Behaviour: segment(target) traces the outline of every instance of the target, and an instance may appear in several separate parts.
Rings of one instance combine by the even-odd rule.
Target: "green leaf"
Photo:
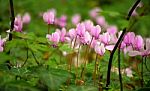
[[[40,75],[39,73],[40,79],[43,83],[44,84],[50,89],[53,90],[58,90],[61,85],[67,81],[68,77],[72,77],[71,76],[67,71],[59,69],[54,69],[50,68],[49,70],[41,70]]]
[[[0,89],[4,91],[41,91],[37,89],[38,88],[33,87],[28,83],[26,81],[16,80],[17,81],[12,81],[5,84],[3,88],[1,87]]]
[[[103,16],[108,15],[114,17],[120,16],[122,15],[118,12],[114,11],[101,11],[100,14],[105,15]]]
[[[73,52],[71,48],[70,48],[68,44],[63,44],[62,47],[61,45],[59,49],[63,52],[64,51],[66,51],[68,53],[69,53]]]
[[[1,64],[7,61],[8,60],[12,59],[12,57],[4,52],[0,52],[0,64]]]

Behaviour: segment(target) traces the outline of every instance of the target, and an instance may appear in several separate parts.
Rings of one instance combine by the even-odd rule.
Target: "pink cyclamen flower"
[[[80,22],[81,18],[80,14],[75,14],[72,18],[72,22],[75,26],[76,25]]]
[[[90,30],[92,31],[90,32],[93,37],[95,37],[95,39],[98,39],[101,31],[101,27],[98,25],[96,26],[92,26],[94,27]]]
[[[143,56],[147,56],[150,55],[150,39],[146,39],[145,47],[147,48],[144,48],[144,45],[141,49],[141,50],[136,51],[138,50],[135,50],[129,51],[128,55],[131,56],[135,56],[139,55],[145,57]]]
[[[63,42],[65,42],[66,30],[65,28],[60,29],[62,30],[56,29],[56,32],[58,32],[60,37],[60,41]]]
[[[43,14],[43,18],[44,22],[46,22],[48,24],[53,24],[54,23],[55,13],[52,11],[48,11]]]
[[[103,16],[100,16],[96,17],[96,23],[103,27],[107,27],[107,23],[104,17]]]
[[[105,34],[104,32],[101,36],[100,34],[100,41],[106,45],[108,45],[111,39],[110,35],[107,31]]]
[[[103,43],[99,44],[101,45],[96,45],[94,49],[96,53],[102,56],[102,54],[103,56],[105,52],[105,48]]]
[[[139,35],[137,35],[134,40],[133,47],[135,50],[141,50],[143,46],[144,42],[143,43],[143,38]]]
[[[76,36],[76,31],[73,27],[72,29],[69,29],[68,34],[68,35],[71,39],[71,40],[75,38]]]
[[[30,22],[31,18],[29,13],[25,13],[23,17],[22,16],[22,21],[24,24],[28,24]]]
[[[85,31],[85,27],[84,23],[79,23],[77,26],[76,31],[78,36],[79,35],[80,37],[84,36]]]
[[[131,68],[127,68],[126,67],[125,72],[128,77],[133,77],[133,76]]]
[[[20,15],[19,14],[16,18],[15,16],[14,26],[14,30],[17,32],[22,32],[23,23]]]
[[[93,18],[94,18],[98,16],[98,14],[101,10],[101,9],[97,7],[93,9],[89,12],[89,15]]]
[[[91,28],[92,29],[94,24],[93,23],[91,20],[86,20],[85,22],[84,20],[85,29],[89,32],[91,32]]]
[[[94,47],[98,44],[100,44],[100,42],[94,38],[93,39],[90,46],[92,48],[96,48]]]
[[[52,42],[55,44],[58,44],[60,39],[60,36],[58,32],[54,32],[53,34],[52,32],[52,35],[47,34],[46,37],[47,38]]]
[[[124,40],[124,44],[125,42],[127,46],[132,45],[134,41],[135,37],[135,36],[134,32],[128,32],[125,36],[123,42]]]
[[[2,40],[0,35],[0,52],[3,52],[4,48],[3,49],[4,43],[5,42],[3,38]]]
[[[84,44],[90,44],[90,42],[92,38],[92,37],[87,30],[84,34],[84,36],[79,37],[81,43]]]
[[[63,15],[59,18],[58,18],[56,22],[57,24],[58,25],[62,28],[66,26],[67,22],[67,16],[65,15]]]
[[[116,26],[110,26],[107,28],[107,32],[109,32],[111,34],[116,34],[117,32],[118,31]]]

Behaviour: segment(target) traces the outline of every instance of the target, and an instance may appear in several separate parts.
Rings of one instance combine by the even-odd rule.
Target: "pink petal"
[[[112,51],[115,45],[109,45],[105,47],[106,49]]]
[[[133,57],[134,56],[140,55],[142,54],[138,51],[130,51],[129,50],[128,55]]]

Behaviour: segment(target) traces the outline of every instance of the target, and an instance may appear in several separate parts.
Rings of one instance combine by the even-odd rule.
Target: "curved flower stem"
[[[119,75],[120,87],[120,91],[123,91],[123,85],[122,80],[121,69],[120,60],[121,62],[120,57],[120,46],[119,44],[118,55],[118,67]]]
[[[124,28],[122,33],[117,42],[114,48],[111,53],[109,60],[108,67],[107,76],[106,89],[107,90],[108,90],[110,82],[110,76],[111,68],[113,57],[115,52],[118,47],[119,44],[121,43],[124,36],[126,32],[126,28]],[[134,10],[140,2],[142,0],[137,0],[129,12],[127,18],[125,19],[129,20]]]
[[[50,24],[48,24],[48,35],[50,32]]]

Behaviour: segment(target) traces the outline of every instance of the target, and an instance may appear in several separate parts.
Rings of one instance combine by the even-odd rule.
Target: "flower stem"
[[[79,63],[79,59],[80,47],[82,45],[79,45],[77,56],[77,60],[76,67],[76,80],[78,77],[78,71]]]
[[[90,42],[89,46],[86,47],[85,53],[84,62],[83,61],[84,65],[81,72],[81,76],[82,80],[84,80],[84,76],[86,65],[86,60],[88,57],[88,51],[92,43],[94,37],[93,36]]]
[[[94,86],[96,83],[96,79],[98,71],[98,64],[99,64],[97,60],[98,58],[98,54],[96,54],[95,64],[94,73],[93,71],[93,76]]]
[[[48,35],[50,32],[50,24],[48,24]]]

